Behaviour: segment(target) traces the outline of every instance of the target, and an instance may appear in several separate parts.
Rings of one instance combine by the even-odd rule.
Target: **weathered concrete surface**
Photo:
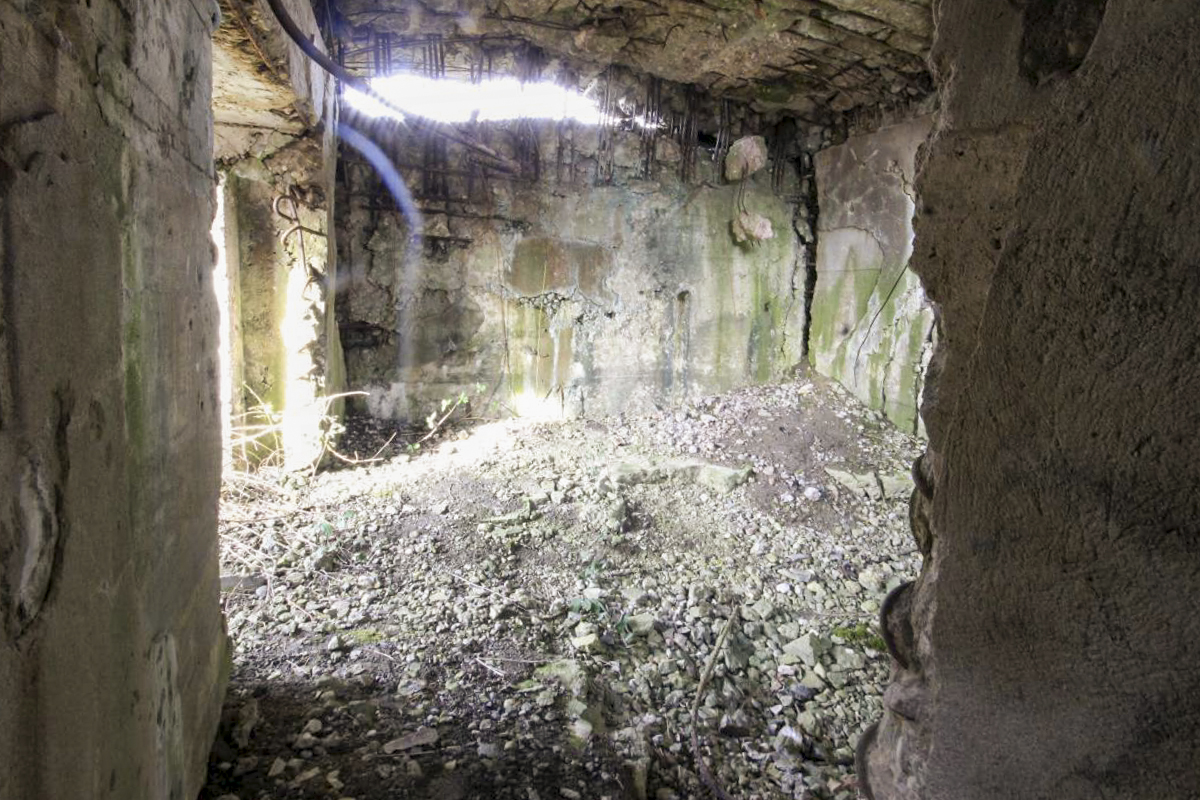
[[[263,442],[265,450],[280,453],[288,468],[299,469],[313,464],[322,456],[325,417],[336,418],[342,405],[326,401],[343,390],[344,370],[340,342],[332,315],[333,292],[331,259],[336,255],[328,222],[332,199],[332,163],[318,140],[300,139],[263,160],[246,158],[227,170],[226,229],[236,231],[236,241],[225,250],[227,269],[237,280],[230,285],[230,307],[238,311],[229,336],[238,368],[230,376],[241,375],[233,390],[245,414],[237,421],[244,425],[270,422],[261,412],[268,406],[280,428]]]
[[[914,434],[918,428],[917,409],[934,317],[918,279],[906,269],[912,250],[912,218],[915,208],[913,185],[916,152],[930,131],[932,118],[923,118],[849,139],[846,143],[819,152],[815,157],[818,193],[817,280],[813,298],[809,358],[815,369],[841,382],[870,407],[881,411],[900,428]]]
[[[327,399],[340,393],[344,384],[344,365],[333,310],[336,247],[333,243],[332,212],[335,147],[333,82],[286,35],[263,0],[253,3],[223,2],[224,20],[214,39],[214,115],[218,158],[225,176],[222,269],[228,277],[224,336],[230,351],[224,401],[234,419],[235,433],[264,425],[272,431],[235,455],[252,462],[277,455],[288,469],[306,468],[322,458],[330,422],[339,417],[344,403]],[[310,4],[293,0],[287,3],[294,20],[323,47]]]
[[[215,154],[220,162],[246,157],[263,158],[290,144],[329,117],[334,84],[326,73],[300,50],[279,25],[265,0],[221,0],[222,22],[214,37],[213,60],[213,102]],[[283,4],[294,21],[324,49],[311,4],[301,0],[284,0]]]
[[[805,248],[794,228],[797,207],[773,193],[767,171],[746,180],[742,204],[771,221],[776,237],[753,244],[737,244],[730,225],[739,212],[740,185],[682,184],[672,164],[658,165],[655,180],[640,179],[639,135],[624,133],[615,145],[617,177],[612,185],[592,187],[597,131],[580,128],[572,145],[579,161],[554,178],[555,125],[542,125],[543,179],[535,183],[496,184],[466,212],[438,213],[426,202],[424,243],[410,250],[407,230],[396,214],[366,207],[380,192],[371,169],[356,164],[348,167],[351,212],[340,226],[345,233],[340,303],[350,388],[370,391],[369,410],[377,415],[419,419],[463,390],[480,401],[499,400],[498,412],[577,415],[614,413],[637,403],[658,402],[779,378],[803,360]],[[700,164],[707,181],[719,182],[720,165]]]
[[[1193,798],[1200,783],[1200,626],[1195,599],[1200,596],[1200,455],[1200,331],[1195,303],[1200,294],[1200,151],[1200,27],[1193,2],[1010,3],[941,3],[934,54],[945,113],[917,183],[922,202],[914,267],[943,311],[936,389],[926,395],[932,501],[915,504],[917,528],[931,528],[932,546],[910,607],[914,631],[911,669],[898,670],[885,702],[889,709],[867,758],[875,798],[975,799]]]
[[[752,103],[760,110],[785,108],[819,122],[832,122],[839,113],[855,107],[896,104],[929,94],[929,78],[925,60],[932,32],[931,0],[656,0],[644,3],[610,0],[582,3],[557,3],[550,0],[507,0],[502,4],[480,0],[426,0],[420,3],[372,0],[343,0],[337,5],[352,25],[371,25],[414,40],[438,33],[451,41],[478,35],[520,36],[557,57],[568,59],[589,78],[608,64],[618,64],[677,83],[700,86],[713,93]]]
[[[199,790],[220,707],[228,656],[218,599],[216,512],[220,454],[216,366],[216,311],[209,226],[213,215],[212,136],[210,118],[210,38],[218,12],[213,2],[33,4],[0,0],[0,407],[0,797],[27,800],[75,798],[191,798]]]

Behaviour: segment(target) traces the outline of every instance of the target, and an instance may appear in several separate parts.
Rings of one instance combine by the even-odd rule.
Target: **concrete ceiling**
[[[896,106],[927,96],[932,88],[925,61],[932,35],[931,0],[594,0],[355,0],[335,0],[334,5],[354,30],[368,28],[405,37],[440,35],[448,42],[480,42],[479,37],[526,41],[584,71],[618,64],[677,83],[703,86],[713,94],[749,102],[762,111],[787,109],[813,119],[859,107]]]

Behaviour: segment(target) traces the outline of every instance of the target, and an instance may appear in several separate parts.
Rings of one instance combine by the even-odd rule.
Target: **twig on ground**
[[[380,648],[376,647],[362,647],[361,650],[380,655],[394,663],[398,663],[398,659]]]
[[[429,431],[414,444],[418,445],[423,444],[438,434],[444,424],[449,418],[461,405],[465,405],[465,401],[461,400],[458,402],[451,403],[448,409],[442,417],[434,422],[429,423]]]
[[[456,572],[450,574],[455,578],[472,587],[485,592],[501,599],[507,602],[512,602],[501,593],[494,590],[471,581]],[[513,603],[518,606],[524,608],[523,604],[517,603]]]
[[[481,658],[478,657],[474,660],[490,672],[504,679],[507,678],[506,674],[501,670],[487,663]]]
[[[691,744],[694,756],[702,781],[718,800],[733,800],[716,781],[702,755],[700,749],[697,728],[698,710],[706,688],[715,668],[717,658],[722,651],[726,639],[732,627],[736,612],[731,612],[710,654],[700,681],[697,688],[690,715],[691,723]]]

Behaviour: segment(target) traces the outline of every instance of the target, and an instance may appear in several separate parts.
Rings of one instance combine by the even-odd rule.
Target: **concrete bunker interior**
[[[1184,0],[923,1],[913,0],[507,0],[234,0],[42,2],[0,0],[0,610],[0,798],[762,797],[987,798],[1193,797],[1200,782],[1196,674],[1200,450],[1197,349],[1200,26]],[[346,102],[348,83],[411,73],[481,85],[502,75],[581,92],[595,118],[391,122]]]

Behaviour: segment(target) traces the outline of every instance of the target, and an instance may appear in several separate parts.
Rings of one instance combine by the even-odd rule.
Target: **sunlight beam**
[[[603,116],[595,102],[577,92],[551,82],[523,83],[514,78],[502,78],[473,83],[435,79],[417,75],[399,74],[371,79],[371,87],[395,106],[413,115],[425,117],[444,123],[463,123],[473,121],[499,121],[521,119],[573,120],[582,124],[599,125]],[[363,92],[347,86],[345,90],[346,101],[359,112],[374,117],[397,117],[392,110]]]

